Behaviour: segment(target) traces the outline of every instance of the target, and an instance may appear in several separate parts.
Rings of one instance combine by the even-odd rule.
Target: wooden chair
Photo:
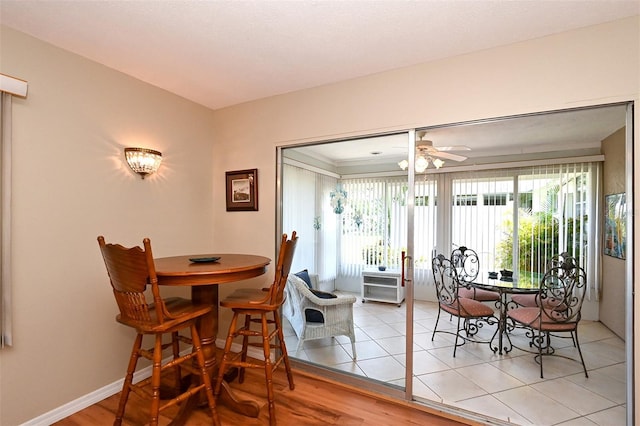
[[[117,321],[135,329],[137,333],[127,370],[114,425],[121,425],[130,391],[151,398],[150,424],[154,426],[158,424],[160,411],[180,403],[189,397],[201,391],[205,392],[214,424],[219,424],[211,380],[205,368],[205,361],[195,321],[211,312],[212,307],[205,305],[194,305],[190,300],[179,298],[161,299],[149,238],[143,240],[144,250],[139,247],[126,248],[118,244],[106,244],[103,236],[99,236],[98,241],[120,313],[116,318]],[[161,404],[160,394],[161,374],[165,369],[173,369],[177,396]],[[151,377],[134,384],[132,382],[137,363],[140,357],[151,360],[153,367]],[[184,392],[180,392],[181,376],[181,369],[201,376],[201,383],[192,386]],[[143,335],[153,335],[155,340],[153,349],[142,349]],[[162,366],[162,350],[172,347],[173,356],[171,361]],[[184,356],[180,356],[180,342],[192,345],[192,351]],[[144,292],[150,284],[154,303],[147,303]],[[163,345],[162,338],[164,334],[171,334],[171,342]],[[181,329],[190,329],[190,338],[178,334]],[[194,356],[197,361],[197,368],[193,361]]]
[[[224,352],[220,365],[214,395],[218,396],[225,371],[231,367],[237,367],[239,371],[239,383],[244,382],[244,368],[263,368],[265,372],[270,425],[276,425],[273,385],[273,371],[284,361],[290,389],[294,389],[293,377],[285,344],[281,321],[278,310],[284,301],[284,291],[298,238],[294,230],[289,241],[286,234],[282,236],[279,254],[273,283],[268,289],[239,289],[220,302],[220,306],[232,309],[233,315],[225,345]],[[254,361],[247,359],[247,351],[249,346],[255,346],[262,347],[264,359]],[[231,349],[234,338],[242,335],[242,348],[240,353],[232,354]],[[270,356],[272,348],[280,351],[273,363]],[[239,315],[244,315],[244,322],[243,326],[238,326]],[[250,327],[252,323],[260,323],[260,330],[255,330]],[[260,342],[249,342],[249,338],[259,338]],[[273,339],[277,339],[277,343],[272,343]],[[270,325],[273,329],[269,330]]]

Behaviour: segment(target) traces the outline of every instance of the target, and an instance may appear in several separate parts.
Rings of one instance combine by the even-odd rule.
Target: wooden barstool
[[[211,380],[205,368],[205,361],[195,321],[211,312],[213,306],[205,305],[195,305],[189,300],[181,298],[161,299],[149,238],[143,240],[144,250],[139,247],[126,248],[118,244],[106,244],[103,236],[99,236],[98,240],[120,313],[116,318],[118,322],[133,328],[137,331],[122,391],[114,425],[121,425],[130,390],[142,396],[151,397],[150,425],[154,426],[158,424],[160,411],[180,403],[189,397],[201,391],[205,392],[214,424],[219,425]],[[162,371],[170,368],[174,370],[177,396],[160,405],[160,388]],[[137,362],[141,356],[153,362],[152,376],[133,385],[132,381]],[[200,384],[192,386],[184,392],[180,391],[181,377],[181,368],[201,377]],[[147,350],[141,348],[144,334],[155,335],[154,347]],[[162,366],[162,350],[172,347],[173,359]],[[193,346],[192,352],[180,357],[180,341]],[[152,289],[153,303],[147,304],[144,292],[149,283]],[[191,338],[179,335],[179,330],[190,328]],[[163,345],[161,337],[165,334],[171,334],[171,342]],[[197,369],[192,360],[195,356],[197,363]],[[152,391],[147,388],[150,382]]]
[[[220,306],[232,309],[233,315],[218,373],[214,396],[218,396],[224,375],[228,368],[236,366],[239,370],[239,383],[244,382],[244,368],[264,368],[265,374],[270,421],[270,425],[276,425],[274,397],[272,380],[273,372],[284,361],[290,389],[294,390],[294,383],[283,335],[281,320],[278,310],[284,301],[284,290],[289,273],[297,241],[295,230],[288,241],[286,233],[282,237],[279,254],[273,283],[268,289],[240,289],[235,291],[228,297],[220,302]],[[247,350],[249,346],[263,347],[264,360],[251,361],[247,359]],[[233,341],[236,336],[242,336],[242,349],[240,353],[232,354],[231,349]],[[271,355],[271,349],[279,349],[280,353],[272,364]],[[251,330],[251,323],[260,323],[260,330]],[[240,315],[244,315],[244,322],[243,326],[238,326],[238,319]],[[249,342],[251,337],[259,338],[261,342]],[[274,326],[273,330],[269,331],[269,326]],[[271,343],[276,337],[278,342]]]

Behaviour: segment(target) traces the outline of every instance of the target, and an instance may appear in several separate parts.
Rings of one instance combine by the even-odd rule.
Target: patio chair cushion
[[[324,323],[324,318],[321,312],[315,309],[307,308],[305,311],[305,318],[307,322],[320,323]],[[311,292],[316,296],[322,299],[331,299],[338,297],[334,294],[317,290],[311,289]]]
[[[538,307],[537,300],[538,294],[515,294],[511,296],[511,300],[520,306],[525,307]]]
[[[465,318],[478,318],[493,315],[493,311],[491,308],[476,300],[464,298],[459,298],[451,304],[440,303],[441,308],[451,314]]]
[[[577,329],[577,321],[563,322],[565,316],[562,312],[554,311],[546,311],[536,307],[520,307],[508,311],[508,316],[521,324],[525,324],[536,330],[547,331],[569,331]],[[553,318],[547,316],[550,312]],[[541,319],[541,311],[542,313],[542,322]]]
[[[472,288],[460,287],[458,291],[458,296],[479,301],[496,301],[500,300],[500,296],[498,292],[484,289]]]
[[[298,272],[293,275],[295,275],[302,279],[309,288],[309,289],[313,289],[313,287],[310,276],[307,269]]]

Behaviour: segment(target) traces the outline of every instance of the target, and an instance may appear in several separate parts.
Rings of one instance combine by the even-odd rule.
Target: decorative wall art
[[[626,259],[626,193],[605,195],[605,213],[604,236],[604,254],[621,259]]]
[[[246,169],[248,170],[230,171],[226,171],[226,211],[258,211],[258,190],[257,169]]]

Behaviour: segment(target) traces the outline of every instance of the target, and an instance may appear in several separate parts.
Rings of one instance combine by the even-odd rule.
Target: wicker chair
[[[302,348],[304,341],[344,335],[350,337],[352,349],[352,359],[356,359],[355,337],[353,315],[353,305],[356,301],[356,297],[340,295],[334,298],[322,298],[316,295],[301,278],[293,274],[289,274],[286,289],[287,297],[283,309],[283,315],[291,324],[298,339],[296,354]],[[309,311],[314,311],[319,318],[313,322],[308,317]],[[317,275],[310,275],[311,281],[317,283]]]
[[[259,368],[264,369],[267,392],[270,425],[276,424],[273,382],[273,373],[280,364],[284,362],[290,389],[294,389],[293,377],[285,344],[280,315],[278,311],[284,300],[284,290],[294,254],[298,238],[294,230],[289,241],[286,234],[282,236],[274,280],[271,286],[265,289],[238,289],[219,303],[221,307],[231,308],[233,314],[218,374],[214,395],[217,397],[220,391],[224,375],[229,367],[237,367],[239,371],[239,382],[243,383],[245,368]],[[262,348],[264,358],[260,360],[250,360],[247,356],[248,346],[258,346]],[[240,353],[232,354],[231,349],[234,337],[242,336],[242,349]],[[275,360],[271,361],[271,349],[277,349]],[[253,322],[261,325],[259,330],[250,328]],[[239,315],[244,315],[243,325],[238,325]],[[250,342],[249,338],[254,338],[260,342]]]
[[[195,305],[189,300],[175,297],[166,299],[161,299],[149,238],[143,239],[144,251],[140,247],[126,248],[117,244],[106,244],[104,237],[99,236],[98,240],[116,301],[120,310],[117,321],[136,330],[137,334],[131,354],[114,423],[119,426],[122,422],[130,390],[143,396],[151,396],[150,424],[154,426],[158,424],[160,411],[178,404],[201,391],[205,393],[214,424],[219,424],[211,380],[206,368],[200,340],[195,322],[212,311],[212,307],[207,305]],[[166,369],[173,369],[177,396],[161,404],[160,394],[161,374]],[[153,361],[152,376],[135,384],[131,383],[140,356]],[[200,384],[181,392],[181,368],[199,376]],[[154,348],[147,350],[141,348],[144,334],[155,336]],[[173,352],[173,360],[161,366],[163,350],[170,347]],[[180,356],[179,342],[192,345],[192,351],[186,355]],[[154,304],[147,303],[144,291],[150,283]],[[190,339],[177,333],[183,329],[189,329],[191,334]],[[163,344],[162,339],[164,334],[171,334],[171,342]],[[193,363],[194,356],[198,364]],[[151,383],[151,392],[147,387]]]
[[[543,378],[543,356],[555,354],[551,342],[551,334],[555,336],[560,333],[569,333],[578,352],[586,378],[588,373],[580,347],[578,337],[578,325],[581,318],[581,309],[587,286],[586,273],[568,256],[563,262],[557,263],[547,270],[540,284],[539,292],[535,296],[535,307],[521,307],[512,309],[507,312],[508,317],[516,323],[529,329],[529,335],[532,339],[529,345],[537,348],[536,360],[540,363],[540,377]]]

